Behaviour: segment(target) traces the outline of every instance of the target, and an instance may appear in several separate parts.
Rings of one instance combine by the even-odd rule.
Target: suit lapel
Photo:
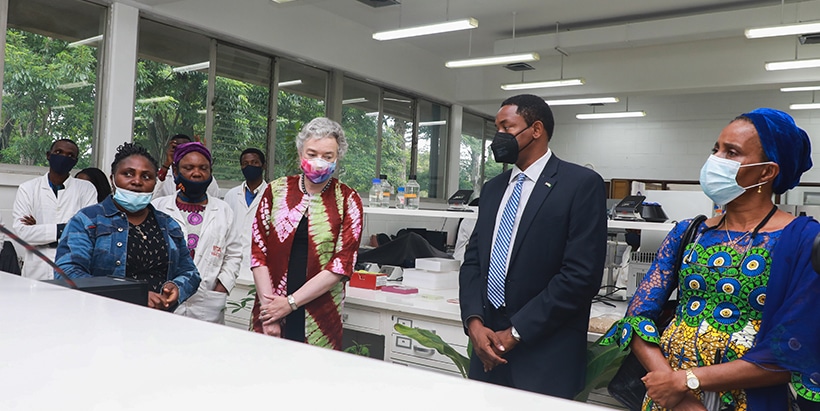
[[[560,161],[553,153],[541,174],[535,184],[526,205],[520,222],[519,223],[513,248],[510,258],[510,262],[515,261],[518,250],[534,220],[538,215],[541,208],[557,182],[558,165]]]

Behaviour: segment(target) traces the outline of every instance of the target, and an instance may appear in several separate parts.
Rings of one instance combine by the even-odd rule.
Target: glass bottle
[[[404,209],[405,207],[405,187],[398,187],[397,190],[396,198],[397,202],[396,207],[399,209]]]
[[[368,202],[369,207],[381,207],[381,201],[382,193],[381,180],[378,178],[373,178],[372,181],[372,186],[369,192],[369,204]]]
[[[389,208],[391,199],[393,193],[393,189],[388,180],[386,174],[380,175],[382,194],[381,203],[381,207],[385,208]]]
[[[410,175],[408,180],[405,186],[405,191],[404,195],[406,208],[415,210],[419,209],[420,205],[420,200],[419,196],[420,190],[420,186],[416,180],[416,175]]]

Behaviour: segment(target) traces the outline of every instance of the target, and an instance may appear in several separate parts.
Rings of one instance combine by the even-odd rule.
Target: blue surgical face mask
[[[736,179],[738,171],[742,167],[748,167],[769,164],[774,162],[763,162],[743,165],[736,161],[710,155],[701,170],[700,177],[700,184],[704,193],[717,204],[720,206],[724,206],[743,194],[747,189],[759,186],[768,183],[768,181],[763,182],[746,187],[742,187],[738,184]]]
[[[114,184],[115,190],[112,198],[123,208],[128,212],[135,213],[145,208],[151,201],[153,196],[153,192],[136,192],[118,187]]]

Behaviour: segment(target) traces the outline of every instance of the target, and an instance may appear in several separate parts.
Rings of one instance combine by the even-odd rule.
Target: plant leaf
[[[467,371],[469,368],[469,358],[459,353],[451,346],[442,340],[439,336],[428,330],[408,327],[401,324],[396,323],[393,328],[401,334],[406,336],[414,340],[425,347],[434,349],[439,353],[446,356],[452,360],[464,378],[467,378]]]

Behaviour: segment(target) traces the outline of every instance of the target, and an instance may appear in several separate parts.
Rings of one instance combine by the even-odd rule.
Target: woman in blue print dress
[[[643,381],[647,389],[643,410],[760,410],[815,409],[820,402],[820,329],[815,324],[820,314],[820,276],[811,269],[811,250],[814,239],[820,232],[820,223],[808,217],[795,217],[777,209],[772,200],[773,194],[781,194],[797,185],[803,172],[811,168],[809,136],[785,113],[771,109],[758,109],[735,118],[721,133],[710,156],[701,170],[700,183],[704,191],[715,203],[724,207],[725,213],[701,223],[691,244],[685,244],[679,273],[672,272],[681,238],[692,220],[682,221],[669,233],[649,271],[633,297],[626,314],[605,336],[603,344],[618,343],[623,349],[630,348],[648,371]],[[672,323],[661,334],[655,324],[664,303],[677,288],[679,303]]]

